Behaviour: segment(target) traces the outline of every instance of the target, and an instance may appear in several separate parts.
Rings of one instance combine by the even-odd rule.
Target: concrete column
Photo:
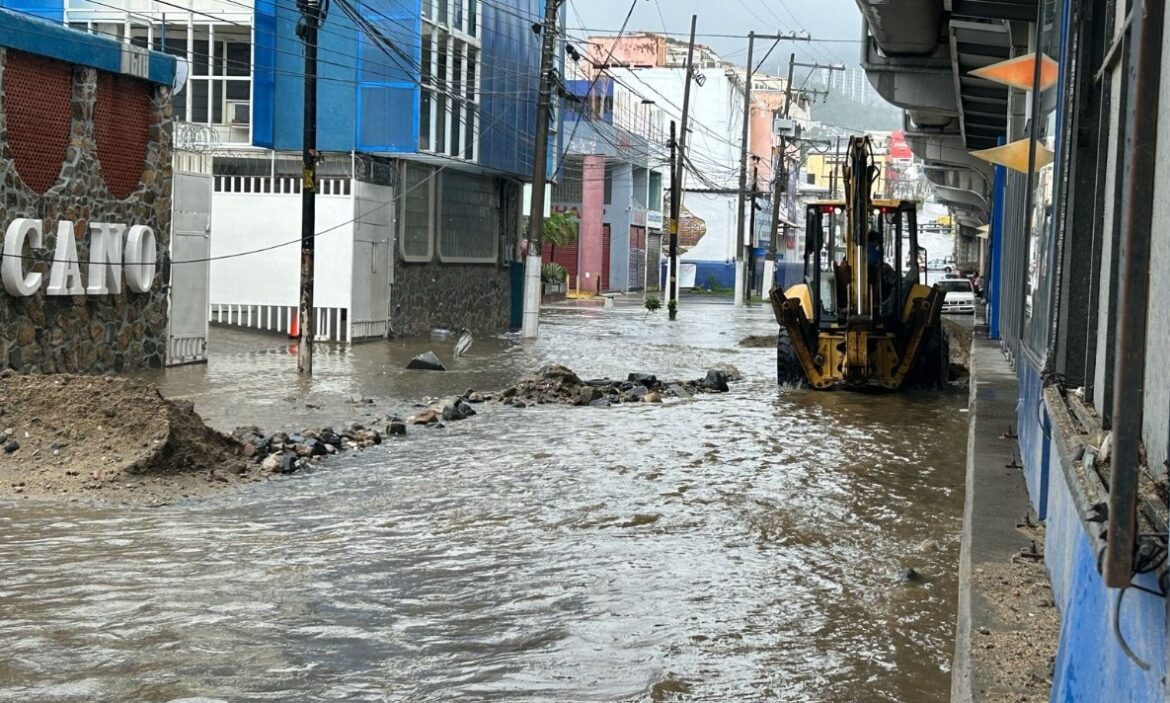
[[[582,170],[582,200],[581,221],[579,235],[580,287],[582,291],[597,292],[602,268],[609,263],[602,260],[602,229],[604,214],[605,157],[598,155],[584,156]]]
[[[610,272],[610,287],[615,290],[629,290],[629,263],[633,200],[633,167],[628,163],[617,163],[612,169],[611,198],[608,221],[611,225],[610,259],[608,263]]]

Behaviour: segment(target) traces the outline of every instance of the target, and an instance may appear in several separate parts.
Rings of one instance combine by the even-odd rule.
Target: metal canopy
[[[1037,18],[1037,4],[1035,0],[950,0],[950,9],[952,17],[1032,22]]]
[[[949,25],[949,36],[952,49],[952,68],[964,142],[970,150],[994,147],[1007,130],[1008,87],[970,75],[971,71],[999,62],[1010,55],[1010,37],[1006,25],[1001,21],[980,22],[952,19]]]
[[[971,75],[971,71],[1010,59],[1013,51],[1011,27],[1036,21],[1038,0],[856,0],[866,20],[866,40],[862,61],[876,90],[888,101],[906,110],[906,136],[912,151],[926,162],[927,177],[935,186],[936,195],[956,211],[967,213],[971,222],[986,222],[990,192],[990,168],[969,156],[969,151],[993,148],[1008,134],[1009,87]]]

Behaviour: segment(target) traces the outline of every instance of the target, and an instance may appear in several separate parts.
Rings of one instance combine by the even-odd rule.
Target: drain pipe
[[[1121,199],[1122,211],[1117,322],[1115,331],[1117,348],[1114,366],[1112,437],[1113,458],[1109,484],[1108,532],[1102,572],[1106,588],[1128,588],[1133,575],[1136,534],[1136,519],[1146,355],[1149,267],[1156,164],[1157,130],[1165,0],[1139,0],[1143,10],[1136,12],[1130,29],[1128,78],[1130,95],[1127,101],[1125,155]]]

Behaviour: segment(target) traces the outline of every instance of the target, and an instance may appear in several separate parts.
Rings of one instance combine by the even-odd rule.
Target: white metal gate
[[[177,150],[174,155],[170,284],[168,334],[166,362],[168,366],[206,361],[210,302],[210,264],[207,260],[210,252],[211,198],[211,156]]]

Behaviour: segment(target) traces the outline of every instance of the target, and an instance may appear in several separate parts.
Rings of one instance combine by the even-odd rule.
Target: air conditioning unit
[[[227,112],[230,125],[247,125],[250,121],[250,101],[227,101]]]

